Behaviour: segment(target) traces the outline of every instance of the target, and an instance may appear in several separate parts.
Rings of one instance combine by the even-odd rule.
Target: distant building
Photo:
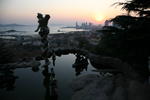
[[[93,25],[90,21],[89,23],[89,27],[92,27]]]
[[[76,23],[76,27],[75,25],[76,29],[79,29],[79,26],[77,21]]]
[[[87,23],[89,22],[84,22],[80,24],[82,25],[78,25],[77,21],[76,23],[76,27],[75,25],[76,29],[91,29],[93,25],[91,22]]]

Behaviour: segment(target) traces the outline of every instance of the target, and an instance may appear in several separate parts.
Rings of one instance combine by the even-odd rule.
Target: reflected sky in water
[[[54,69],[55,77],[56,81],[57,79],[57,89],[56,91],[58,95],[58,99],[52,99],[55,100],[70,100],[71,98],[72,93],[71,86],[70,82],[75,78],[86,74],[93,73],[95,73],[90,70],[94,69],[89,62],[87,72],[84,68],[80,75],[76,76],[75,68],[74,68],[71,66],[75,63],[76,57],[76,56],[72,54],[68,54],[70,55],[63,55],[60,57],[56,56],[55,65],[54,67],[53,63],[52,58],[49,58],[50,63],[48,66],[47,74],[44,76],[43,72],[44,70],[46,71],[45,67],[42,66],[45,64],[45,61],[41,61],[41,65],[39,67],[39,71],[36,72],[32,71],[32,68],[23,68],[14,70],[13,76],[18,76],[15,83],[14,82],[15,89],[11,91],[7,91],[6,89],[0,89],[0,95],[2,100],[46,100],[52,98],[50,95],[51,91],[50,83],[49,78],[50,80],[49,76],[45,76],[48,75],[50,73],[50,69],[52,68]]]

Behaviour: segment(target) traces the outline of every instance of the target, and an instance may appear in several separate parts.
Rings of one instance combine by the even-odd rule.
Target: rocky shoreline
[[[149,100],[150,96],[150,87],[148,83],[142,83],[136,80],[129,80],[126,78],[121,74],[119,74],[111,76],[104,76],[93,74],[89,75],[88,75],[77,78],[73,80],[72,85],[71,85],[74,92],[73,97],[72,95],[72,100]]]
[[[95,74],[82,76],[77,78],[72,81],[71,85],[74,92],[72,98],[72,100],[149,100],[150,96],[150,87],[148,82],[144,81],[143,82],[143,77],[142,77],[132,69],[131,65],[120,60],[120,59],[116,58],[99,56],[89,52],[88,50],[82,49],[77,47],[78,43],[77,41],[74,41],[74,36],[77,34],[73,35],[67,34],[68,35],[63,34],[59,34],[59,38],[57,35],[50,35],[49,38],[51,46],[50,44],[50,49],[49,53],[51,56],[51,47],[55,51],[57,56],[59,56],[71,53],[76,54],[74,53],[79,53],[86,56],[89,60],[92,65],[98,70],[95,70],[101,74],[97,75]],[[35,59],[36,57],[41,55],[42,51],[39,37],[27,37],[23,36],[23,41],[21,41],[10,39],[2,39],[3,42],[5,42],[6,46],[12,49],[14,57],[13,55],[14,62],[0,65],[0,69],[5,70],[10,69],[23,68],[39,66],[40,62]],[[64,41],[62,43],[58,42],[58,37],[60,41]],[[107,74],[107,73],[111,73],[112,74]]]

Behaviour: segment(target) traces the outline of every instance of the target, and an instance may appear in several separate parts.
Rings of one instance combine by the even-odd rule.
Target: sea
[[[35,35],[39,33],[37,32],[33,32],[36,30],[37,26],[35,25],[10,25],[8,26],[0,26],[0,34],[3,35],[1,34],[6,35]],[[61,25],[49,25],[50,33],[51,34],[55,34],[66,33],[76,31],[88,31],[84,29],[69,28],[65,28],[65,26]],[[9,31],[11,30],[16,30],[14,31]]]

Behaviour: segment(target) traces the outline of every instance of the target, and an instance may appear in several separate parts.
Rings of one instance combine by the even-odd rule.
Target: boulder
[[[40,66],[40,62],[33,59],[29,61],[20,61],[15,63],[1,64],[0,70],[1,68],[1,70],[10,69],[23,68],[31,67]]]
[[[71,85],[73,90],[72,100],[150,100],[150,85],[147,83],[142,83],[139,81],[127,79],[122,74],[118,74],[113,76],[102,76],[94,74],[88,74],[90,75],[85,75],[77,78],[73,80]]]
[[[72,100],[109,100],[109,95],[111,92],[113,88],[112,78],[110,77],[111,78],[107,78],[105,79],[104,77],[93,74],[91,74],[89,75],[83,76],[78,78],[74,80],[72,84],[72,88],[74,92],[73,97],[72,95]]]

